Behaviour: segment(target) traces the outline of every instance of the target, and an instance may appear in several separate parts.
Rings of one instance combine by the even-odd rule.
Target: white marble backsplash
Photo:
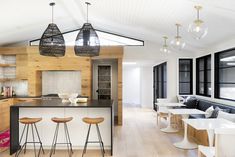
[[[42,94],[45,95],[49,94],[66,93],[76,93],[81,94],[81,72],[79,71],[43,71],[42,74]]]
[[[28,94],[28,81],[21,80],[19,81],[12,81],[1,83],[1,87],[6,86],[12,86],[14,91],[15,91],[16,95],[25,96],[29,95]]]

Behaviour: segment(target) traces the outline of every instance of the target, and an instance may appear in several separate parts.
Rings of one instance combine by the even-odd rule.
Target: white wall
[[[159,51],[160,47],[157,45],[150,42],[146,41],[144,46],[143,47],[139,46],[135,46],[125,47],[124,50],[124,62],[134,61],[138,63],[141,68],[141,81],[140,79],[141,87],[141,104],[143,107],[147,107],[152,108],[153,102],[153,66],[164,62],[167,62],[167,99],[172,102],[176,101],[176,97],[178,93],[178,69],[177,71],[178,63],[178,59],[181,58],[193,58],[195,55],[195,53],[189,52],[172,52],[169,54],[163,53]],[[125,97],[125,86],[123,96]]]
[[[141,103],[141,99],[140,90],[141,86],[140,79],[140,68],[137,66],[123,66],[123,103],[126,104],[135,106],[139,106]]]
[[[153,91],[152,93],[153,87],[153,71],[152,66],[142,66],[141,69],[140,81],[141,85],[141,89],[140,93],[141,97],[141,106],[145,108],[153,108]]]

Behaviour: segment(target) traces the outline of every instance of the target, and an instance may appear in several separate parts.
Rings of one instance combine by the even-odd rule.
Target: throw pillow
[[[208,113],[204,116],[207,118],[211,117],[212,114],[214,110],[213,106],[209,107],[205,112]]]
[[[229,109],[222,109],[218,107],[216,107],[213,112],[210,118],[217,118],[218,114],[219,111],[228,112],[229,112]]]
[[[231,121],[235,123],[235,114],[232,114],[221,111],[218,112],[218,117],[216,118],[221,118]]]

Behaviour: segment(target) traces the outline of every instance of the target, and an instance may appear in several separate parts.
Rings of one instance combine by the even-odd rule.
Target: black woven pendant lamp
[[[47,28],[44,32],[40,40],[39,47],[39,49],[40,55],[47,56],[57,57],[61,57],[65,55],[65,43],[64,38],[56,24],[53,23],[53,8],[55,5],[55,3],[51,3],[49,4],[52,8],[52,23],[49,24]]]
[[[96,32],[90,23],[88,23],[88,6],[91,4],[87,2],[86,1],[87,9],[87,21],[83,26],[79,32],[75,41],[74,51],[77,56],[91,56],[89,57],[95,56],[99,56],[100,46],[100,42],[98,36]]]

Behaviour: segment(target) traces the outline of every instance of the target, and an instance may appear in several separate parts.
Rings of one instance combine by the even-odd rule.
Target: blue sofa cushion
[[[193,109],[197,108],[198,101],[197,98],[193,97],[189,97],[191,98],[188,98],[184,104],[186,105],[186,108]]]

